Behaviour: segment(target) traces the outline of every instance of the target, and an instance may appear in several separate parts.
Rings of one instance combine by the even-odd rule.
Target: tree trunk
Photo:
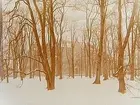
[[[59,77],[59,79],[62,79],[62,50],[61,45],[58,45],[57,54],[57,63],[58,67],[57,70],[57,74]]]
[[[2,0],[0,0],[0,54],[2,54],[1,50],[2,52],[2,40],[3,28],[3,22],[2,9]]]
[[[94,84],[100,84],[100,79],[101,67],[101,58],[99,53],[98,56],[97,67],[96,74],[96,78],[94,82]]]
[[[118,80],[119,78],[119,90],[118,91],[124,94],[125,92],[126,94],[126,89],[125,85],[124,74],[122,73],[120,74]]]
[[[130,80],[132,80],[133,82],[135,74],[135,69],[134,71],[135,67],[135,53],[136,47],[137,33],[137,27],[136,30],[135,39],[134,36],[134,29],[132,29],[132,41],[131,54],[130,67],[130,68],[131,75]]]
[[[101,4],[100,9],[100,16],[101,20],[100,27],[100,35],[99,48],[98,55],[97,64],[96,79],[95,78],[94,84],[100,84],[100,80],[101,70],[102,61],[103,47],[103,41],[104,43],[103,39],[104,41],[105,26],[105,22],[106,18],[105,20],[106,16],[106,9],[105,5],[106,7],[106,2],[107,1],[103,0],[98,1],[101,2],[100,6]]]
[[[125,82],[124,78],[125,74],[123,68],[124,64],[123,66],[124,54],[124,52],[122,48],[119,49],[118,62],[118,76],[119,86],[119,90],[118,91],[124,94],[126,91]]]
[[[2,9],[2,0],[0,0],[0,59],[1,57],[0,62],[0,67],[1,65],[0,69],[1,67],[0,72],[2,72],[3,64],[3,48],[2,43],[3,29],[3,22]],[[3,77],[0,78],[3,79]]]
[[[108,55],[107,57],[107,31],[106,29],[104,37],[104,40],[103,44],[104,42],[103,48],[104,52],[103,50],[104,53],[102,61],[103,63],[102,62],[103,68],[103,72],[104,80],[107,80],[108,78],[108,73],[109,69],[108,71],[110,65],[112,64],[108,65],[107,65],[109,57]]]
[[[91,78],[91,50],[90,41],[89,39],[88,48],[88,55],[89,53],[88,57],[89,55],[88,61],[89,59],[88,63],[89,61],[89,70],[88,75],[89,73],[89,78]]]
[[[71,60],[72,66],[72,74],[71,75],[73,79],[74,77],[75,72],[73,71],[75,71],[74,67],[75,69],[74,65],[75,67],[74,60],[74,50],[73,41],[72,44],[72,56]]]
[[[47,86],[48,91],[49,90],[51,90],[55,89],[55,83],[54,79],[50,80],[47,78],[47,74],[46,76]]]

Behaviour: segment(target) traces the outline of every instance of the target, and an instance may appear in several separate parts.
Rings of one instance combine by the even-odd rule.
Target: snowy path
[[[78,77],[75,79],[67,79],[67,78],[62,80],[56,79],[56,89],[53,91],[47,91],[45,88],[45,81],[40,82],[37,78],[33,80],[34,79],[25,79],[24,82],[23,86],[21,88],[17,88],[20,83],[20,81],[16,79],[16,80],[11,79],[9,84],[4,83],[6,82],[0,83],[0,105],[140,105],[140,98],[132,98],[132,97],[129,91],[124,95],[121,94],[117,92],[118,86],[118,81],[114,79],[105,81],[103,81],[101,85],[96,85],[92,84],[93,80],[94,79],[82,78],[82,79]]]

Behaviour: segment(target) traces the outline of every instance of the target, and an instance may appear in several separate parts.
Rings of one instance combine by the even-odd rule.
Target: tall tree
[[[34,11],[32,7],[31,1],[30,0],[26,0],[25,4],[27,5],[30,15],[32,23],[32,26],[33,34],[35,38],[36,43],[41,60],[44,72],[45,72],[45,76],[47,83],[47,89],[49,90],[53,90],[55,87],[55,44],[56,42],[54,30],[54,13],[53,2],[52,0],[46,1],[47,0],[42,0],[42,8],[40,9],[38,4],[36,0],[33,0],[33,5],[35,8],[35,10],[39,19],[39,24],[41,31],[39,34],[38,29],[38,28],[36,19]],[[47,43],[46,38],[46,22],[48,25],[48,31],[49,43]],[[51,51],[50,52],[50,57],[48,56],[48,51]],[[48,48],[47,46],[48,44]],[[49,48],[49,50],[47,49]]]
[[[71,29],[71,77],[74,78],[75,70],[75,45],[76,41],[75,37],[76,33],[75,25],[73,26],[72,24]]]
[[[135,51],[136,51],[137,34],[139,34],[137,33],[137,27],[134,29],[134,25],[132,29],[132,39],[131,40],[133,41],[131,42],[131,56],[130,56],[130,73],[131,73],[131,77],[130,78],[131,80],[134,80],[134,76],[135,76]],[[134,31],[134,30],[136,30]],[[135,37],[134,37],[135,36]]]
[[[0,0],[0,75],[4,74],[2,72],[2,58],[3,60],[2,56],[3,57],[2,45],[2,41],[3,29],[3,22],[2,9],[2,0]]]
[[[95,20],[96,16],[97,18],[97,13],[93,11],[95,8],[94,2],[96,1],[92,2],[94,3],[92,3],[88,1],[86,4],[86,8],[85,6],[86,12],[86,34],[88,42],[87,43],[87,54],[88,58],[86,59],[88,59],[87,64],[88,62],[88,75],[90,79],[91,77],[92,69],[91,71],[92,67],[91,69],[92,66],[91,61],[91,41],[93,34],[92,30],[93,32],[93,24]]]
[[[57,2],[56,0],[56,4],[59,4],[57,9],[57,6],[55,10],[56,11],[56,15],[59,15],[56,17],[60,17],[58,19],[56,18],[55,24],[56,30],[55,28],[55,32],[57,35],[57,41],[56,45],[57,51],[56,49],[57,55],[57,63],[56,61],[57,65],[57,69],[56,73],[58,73],[55,75],[59,76],[59,79],[62,79],[62,76],[63,72],[62,74],[63,70],[63,55],[62,57],[63,51],[63,45],[62,47],[63,43],[63,38],[65,31],[66,33],[66,29],[67,23],[65,17],[66,13],[65,15],[66,11],[65,9],[67,1],[67,0],[62,1],[64,0],[60,1]]]
[[[126,35],[124,40],[123,42],[122,35],[122,1],[120,0],[118,2],[118,12],[119,16],[118,23],[118,48],[119,46],[118,51],[118,72],[116,73],[119,81],[119,89],[118,91],[122,93],[125,93],[126,90],[124,76],[125,76],[124,67],[124,55],[125,49],[127,45],[131,31],[132,28],[134,24],[134,20],[137,10],[137,5],[138,7],[137,3],[138,5],[138,0],[135,0],[133,7],[132,13],[129,24],[127,30]]]
[[[2,0],[0,0],[0,52],[1,50],[2,46],[1,48],[2,42],[2,29],[3,25],[1,24],[3,24],[2,20],[3,22],[2,15]]]
[[[106,5],[107,1],[105,0],[98,0],[100,11],[100,22],[101,20],[100,25],[100,33],[99,48],[98,52],[97,67],[96,74],[96,78],[94,82],[94,84],[100,84],[100,80],[101,70],[102,61],[103,47],[103,43],[105,31],[105,27],[106,17],[107,7],[107,3]]]

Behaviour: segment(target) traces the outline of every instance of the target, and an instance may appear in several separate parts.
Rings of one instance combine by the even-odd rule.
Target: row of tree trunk
[[[19,72],[22,82],[25,77],[28,73],[32,79],[36,74],[35,72],[38,71],[39,79],[41,80],[42,71],[45,77],[48,91],[55,89],[55,76],[59,76],[60,79],[62,79],[64,75],[68,73],[69,77],[75,78],[76,73],[82,77],[83,75],[90,78],[93,76],[96,76],[94,84],[100,84],[100,78],[102,74],[105,81],[109,77],[114,76],[118,78],[119,84],[119,92],[124,93],[126,92],[125,83],[125,79],[126,71],[124,66],[125,52],[128,45],[129,63],[129,71],[131,76],[131,80],[134,80],[134,77],[140,72],[136,72],[135,67],[135,59],[136,47],[138,40],[138,35],[140,32],[138,17],[138,0],[135,0],[134,3],[132,12],[127,29],[125,38],[122,31],[122,1],[118,0],[118,12],[117,35],[117,47],[116,49],[114,38],[115,34],[113,25],[107,27],[107,16],[108,4],[107,0],[99,0],[98,3],[100,15],[100,27],[99,31],[93,30],[94,18],[91,19],[91,14],[93,11],[88,12],[90,8],[86,7],[86,30],[84,33],[83,42],[78,42],[78,39],[76,37],[77,28],[71,25],[70,32],[70,47],[68,42],[64,43],[63,36],[65,32],[65,25],[64,19],[65,13],[64,6],[66,2],[64,2],[63,8],[59,10],[60,14],[60,18],[59,21],[56,21],[54,4],[53,0],[42,0],[40,8],[39,2],[35,0],[31,1],[29,0],[25,0],[24,3],[28,12],[27,16],[20,16],[18,12],[13,10],[8,13],[10,17],[9,22],[11,26],[8,27],[10,34],[8,45],[8,53],[5,54],[3,61],[3,69],[5,69],[6,74],[7,82],[10,82],[8,78],[12,70],[13,77],[17,78]],[[108,31],[110,31],[112,40],[112,50],[113,54],[109,53],[110,49],[108,44],[110,44],[109,38]],[[0,20],[0,39],[2,39],[2,7],[0,10],[1,17]],[[93,36],[96,36],[93,34],[99,34],[97,36],[98,42],[96,43]],[[129,41],[131,35],[131,48]],[[78,44],[81,48],[77,49]],[[0,49],[3,53],[4,49],[3,52],[1,46]],[[20,1],[16,3],[23,2]],[[14,7],[18,9],[17,6]],[[21,24],[14,25],[18,23]]]

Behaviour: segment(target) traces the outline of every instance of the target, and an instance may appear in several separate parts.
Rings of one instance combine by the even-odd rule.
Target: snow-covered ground
[[[130,86],[129,85],[129,90],[127,90],[127,93],[123,95],[119,93],[118,92],[118,81],[115,79],[111,79],[106,81],[102,81],[102,85],[98,85],[92,84],[94,78],[90,79],[88,78],[84,78],[76,77],[75,79],[71,79],[66,77],[62,80],[56,79],[56,89],[52,91],[47,91],[45,84],[45,82],[43,79],[41,82],[37,79],[39,78],[31,79],[25,79],[23,84],[21,88],[19,88],[20,83],[21,84],[20,80],[16,79],[15,80],[11,79],[10,78],[10,82],[8,85],[5,80],[1,83],[0,84],[0,105],[140,105],[140,93],[138,94],[139,91]],[[137,88],[140,84],[132,82],[126,82]],[[130,90],[132,90],[132,93],[129,91]],[[135,96],[132,95],[133,92]]]

